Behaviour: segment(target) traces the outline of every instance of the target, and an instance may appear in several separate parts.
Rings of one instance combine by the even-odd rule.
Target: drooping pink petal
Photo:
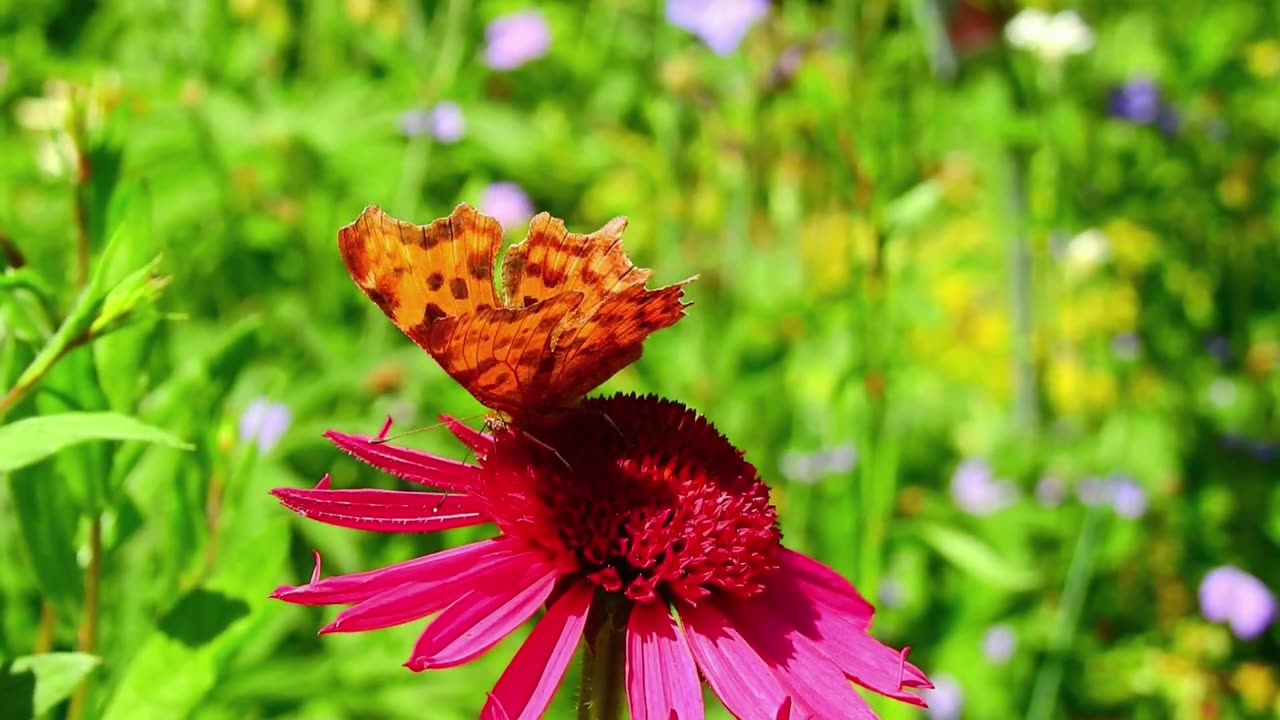
[[[483,512],[483,505],[467,495],[374,489],[318,489],[278,488],[271,491],[285,506],[305,517],[336,526],[367,531],[407,533],[438,531],[481,524],[489,520]]]
[[[904,648],[902,656],[904,660],[904,666],[903,687],[909,687],[929,689],[935,688],[933,684],[918,667],[909,662],[906,662],[906,658],[909,648]]]
[[[696,606],[681,604],[678,609],[688,643],[697,664],[708,684],[726,707],[740,720],[775,720],[775,709],[780,707],[788,694],[782,687],[771,668],[731,624],[707,602],[701,602]]]
[[[525,574],[540,566],[540,559],[535,553],[523,552],[490,555],[449,575],[442,575],[421,581],[406,583],[379,593],[343,611],[328,625],[321,629],[321,633],[362,631],[389,627],[419,619],[444,609],[469,593],[492,584],[495,578],[508,578],[514,575]]]
[[[826,565],[812,558],[786,548],[780,548],[778,556],[780,568],[777,576],[786,576],[801,588],[803,593],[821,601],[865,630],[870,627],[874,613],[873,605],[862,597],[850,582]]]
[[[831,594],[810,593],[811,586],[798,581],[784,570],[776,574],[763,594],[741,604],[741,615],[751,614],[755,618],[735,617],[741,623],[766,620],[777,634],[787,636],[795,645],[809,645],[834,662],[844,675],[866,688],[901,701],[920,706],[925,705],[922,698],[903,689],[906,680],[911,677],[905,667],[904,654],[884,645],[868,634],[859,616],[850,616],[828,603],[832,598]],[[917,679],[925,682],[923,673]]]
[[[381,592],[389,590],[403,584],[451,577],[490,558],[503,558],[518,552],[518,545],[507,538],[499,537],[453,548],[374,570],[330,577],[298,586],[281,586],[272,593],[271,597],[298,604],[313,605],[347,604],[361,602]]]
[[[590,604],[595,591],[595,585],[583,579],[575,584],[558,599],[538,622],[495,685],[484,713],[490,713],[490,707],[499,704],[510,712],[519,709],[514,720],[536,720],[542,717],[573,656],[583,632]],[[497,717],[482,713],[484,718]]]
[[[469,427],[457,419],[441,413],[438,417],[462,443],[472,450],[476,454],[477,458],[483,460],[493,448],[493,437]]]
[[[810,639],[793,629],[790,618],[782,617],[758,596],[747,600],[736,599],[716,604],[724,616],[771,667],[780,683],[792,698],[794,711],[823,718],[847,718],[851,720],[875,720],[877,716],[854,689],[838,666]]]
[[[478,477],[478,467],[411,449],[378,442],[366,436],[349,434],[330,430],[324,435],[342,450],[365,463],[406,480],[439,489],[462,493],[474,487]]]
[[[697,720],[704,716],[702,692],[693,657],[683,633],[676,624],[664,602],[644,602],[633,605],[628,624],[626,638],[626,677],[629,706],[633,720],[667,720],[674,715],[682,720]]]
[[[518,566],[510,566],[477,577],[469,591],[450,604],[427,628],[418,639],[406,666],[415,671],[456,666],[479,656],[532,616],[552,593],[558,574],[552,564],[523,562]]]

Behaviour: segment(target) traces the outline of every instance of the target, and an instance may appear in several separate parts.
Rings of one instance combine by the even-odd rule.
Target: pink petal
[[[366,436],[346,434],[330,430],[324,435],[342,450],[365,463],[406,480],[432,487],[461,493],[473,488],[478,478],[478,467],[407,448],[376,442]]]
[[[874,606],[862,597],[849,581],[829,567],[812,558],[782,547],[777,558],[781,564],[777,575],[788,577],[801,588],[803,593],[821,601],[860,626],[863,631],[869,629],[874,615]]]
[[[491,706],[499,704],[507,709],[520,709],[516,720],[535,720],[542,717],[574,654],[583,632],[589,607],[595,591],[595,585],[584,580],[574,585],[559,598],[539,621],[497,682],[484,712],[488,713]],[[486,718],[495,716],[481,714]]]
[[[461,442],[472,450],[478,458],[484,459],[494,446],[492,437],[467,426],[457,419],[447,415],[441,414],[439,418]]]
[[[528,573],[531,568],[546,567],[535,554],[525,552],[492,555],[453,573],[422,581],[403,584],[384,591],[343,611],[328,625],[321,629],[321,633],[366,631],[388,627],[416,620],[446,608],[465,595],[490,584],[494,578],[507,578],[518,573]]]
[[[281,586],[272,593],[272,597],[299,604],[314,605],[346,604],[361,602],[379,593],[404,584],[442,578],[449,578],[490,558],[504,558],[516,553],[516,545],[506,538],[499,537],[442,551],[371,571],[335,576],[299,586]]]
[[[506,567],[500,572],[489,572],[478,578],[468,592],[449,605],[428,627],[418,639],[406,666],[415,671],[455,666],[466,662],[485,652],[533,615],[552,593],[558,574],[551,564],[526,563]]]
[[[481,524],[488,521],[480,503],[466,495],[371,489],[344,489],[340,490],[318,489],[276,488],[270,492],[286,506],[304,517],[336,526],[361,530],[405,533],[438,531]]]
[[[824,603],[831,597],[818,593],[810,593],[810,587],[799,582],[784,569],[773,577],[764,593],[740,605],[744,613],[752,613],[756,620],[734,617],[742,623],[765,619],[774,631],[791,639],[795,644],[811,646],[838,666],[842,673],[860,685],[886,696],[922,707],[925,703],[920,697],[902,689],[909,676],[905,667],[904,654],[884,645],[866,633],[861,616],[848,616],[838,608]],[[919,680],[928,681],[919,673]]]
[[[626,634],[626,677],[629,705],[633,720],[669,720],[673,715],[682,720],[695,720],[704,716],[701,687],[693,657],[686,640],[663,602],[646,602],[633,605]]]
[[[485,706],[482,711],[481,720],[510,720],[510,717],[501,703],[492,692],[487,693],[487,701]]]
[[[781,615],[757,596],[749,600],[727,600],[718,604],[726,618],[773,669],[778,679],[791,697],[795,711],[823,718],[845,718],[861,720],[876,720],[876,715],[854,689],[838,666],[813,641],[791,628],[792,619]]]
[[[678,608],[688,643],[696,662],[707,682],[724,705],[740,720],[776,720],[774,710],[782,705],[787,695],[770,667],[731,624],[705,600],[696,606],[683,604]]]

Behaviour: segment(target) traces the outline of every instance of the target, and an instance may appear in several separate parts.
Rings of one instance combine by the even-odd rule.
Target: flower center
[[[761,591],[763,577],[777,568],[776,553],[781,538],[776,512],[754,467],[707,421],[679,403],[650,397],[620,396],[587,399],[580,408],[532,431],[506,427],[494,433],[495,446],[483,461],[483,495],[501,531],[551,552],[565,572],[581,572],[609,591],[621,592],[633,600],[695,600],[717,589],[745,597]]]

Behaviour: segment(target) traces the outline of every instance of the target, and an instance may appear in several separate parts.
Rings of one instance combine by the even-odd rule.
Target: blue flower
[[[1161,93],[1155,82],[1146,78],[1137,78],[1129,81],[1111,91],[1108,98],[1108,108],[1111,115],[1120,119],[1137,124],[1146,125],[1156,122],[1159,118],[1163,107]]]

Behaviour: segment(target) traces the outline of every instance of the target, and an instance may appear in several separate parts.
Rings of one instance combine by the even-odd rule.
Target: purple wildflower
[[[962,510],[970,514],[983,516],[991,514],[1012,504],[1016,497],[1016,491],[1012,483],[1006,480],[996,480],[989,465],[983,459],[971,458],[963,461],[959,464],[952,475],[950,489],[953,500]]]
[[[1010,659],[1016,649],[1017,640],[1015,632],[1012,627],[1006,624],[997,624],[988,628],[982,637],[981,648],[983,654],[990,663],[997,665],[1002,665]]]
[[[901,606],[905,599],[905,591],[900,582],[895,577],[887,577],[882,578],[878,586],[876,595],[878,604],[884,608],[889,609],[895,608]]]
[[[1059,477],[1052,475],[1046,475],[1040,479],[1035,488],[1035,497],[1041,506],[1051,508],[1059,506],[1066,497],[1066,486]]]
[[[964,701],[963,691],[958,681],[949,675],[939,673],[930,677],[934,685],[932,690],[927,690],[922,694],[928,704],[927,715],[933,720],[957,720],[961,717]]]
[[[400,118],[400,128],[402,133],[409,137],[417,137],[428,133],[438,141],[444,143],[455,143],[465,135],[465,118],[459,105],[451,101],[440,101],[429,111],[414,109],[404,112]]]
[[[837,475],[848,473],[856,466],[857,456],[856,448],[850,442],[811,453],[799,451],[788,451],[783,454],[779,462],[781,473],[790,481],[806,484],[810,484],[827,475]]]
[[[1111,91],[1108,98],[1108,109],[1112,116],[1135,124],[1146,125],[1156,122],[1163,108],[1160,90],[1154,81],[1147,78],[1137,78],[1129,81]]]
[[[431,123],[430,113],[420,108],[413,108],[401,114],[399,121],[400,130],[402,134],[408,137],[417,137],[425,134],[430,131]]]
[[[751,27],[767,15],[769,8],[769,0],[666,0],[666,16],[671,23],[694,34],[716,54],[724,55],[734,52]]]
[[[1145,514],[1148,504],[1147,492],[1131,477],[1116,474],[1108,477],[1106,485],[1106,494],[1108,503],[1117,514],[1125,518],[1134,519],[1138,518]]]
[[[1107,500],[1107,490],[1103,480],[1097,477],[1087,477],[1080,480],[1076,488],[1077,499],[1084,505],[1089,506],[1095,506],[1102,503]]]
[[[482,193],[479,204],[481,212],[493,217],[508,231],[515,227],[528,221],[534,214],[533,204],[528,195],[515,183],[503,181],[490,184]]]
[[[1227,622],[1236,636],[1244,640],[1251,640],[1262,634],[1275,618],[1276,610],[1276,599],[1269,589],[1256,577],[1234,566],[1226,565],[1213,569],[1202,579],[1199,589],[1199,599],[1202,615],[1211,622]]]
[[[1229,339],[1224,336],[1216,335],[1205,341],[1205,351],[1220,365],[1225,364],[1231,360],[1231,345]]]
[[[551,42],[550,30],[540,10],[530,9],[500,16],[489,23],[485,32],[486,45],[484,51],[484,61],[490,68],[498,70],[511,70],[519,67],[546,54]]]
[[[797,451],[787,451],[780,458],[779,465],[782,475],[791,482],[802,484],[813,484],[821,477],[822,469],[817,458],[814,454]]]
[[[1111,342],[1111,350],[1113,355],[1118,359],[1126,361],[1132,361],[1138,358],[1141,350],[1141,342],[1136,333],[1127,332],[1125,333],[1119,333],[1113,336]]]
[[[291,412],[287,406],[271,402],[264,398],[257,398],[250,403],[240,418],[238,426],[240,440],[244,443],[253,443],[260,453],[265,453],[273,447],[291,423]]]

